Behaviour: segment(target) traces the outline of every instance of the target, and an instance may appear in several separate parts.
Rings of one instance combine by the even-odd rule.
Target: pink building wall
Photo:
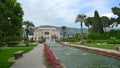
[[[60,40],[60,34],[59,30],[58,30],[55,28],[39,28],[35,30],[34,29],[34,34],[33,38],[35,41],[39,41],[41,36],[45,37],[46,39],[46,41],[51,42],[53,42],[52,35],[56,35],[57,39]],[[49,33],[49,34],[48,35],[48,33]]]

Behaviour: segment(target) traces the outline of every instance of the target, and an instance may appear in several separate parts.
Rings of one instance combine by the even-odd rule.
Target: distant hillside
[[[80,29],[76,28],[66,27],[67,29],[66,28],[67,33],[71,36],[72,35],[80,32]],[[43,25],[41,26],[36,27],[33,29],[42,28],[55,28],[59,30],[62,35],[62,32],[61,27],[52,26],[48,25]],[[88,33],[88,29],[87,28],[83,28],[83,32],[86,33]]]

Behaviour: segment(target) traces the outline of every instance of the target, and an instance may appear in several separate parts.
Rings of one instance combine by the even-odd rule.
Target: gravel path
[[[28,53],[23,55],[23,57],[15,61],[15,65],[14,63],[13,66],[10,68],[47,68],[45,65],[43,59],[44,61],[43,52],[43,46],[44,45],[40,44],[37,46],[32,50]]]

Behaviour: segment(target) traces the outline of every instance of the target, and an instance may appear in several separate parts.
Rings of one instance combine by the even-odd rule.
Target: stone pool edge
[[[92,52],[98,53],[103,55],[108,56],[115,58],[120,59],[120,52],[118,51],[105,49],[99,48],[91,47],[80,45],[70,44],[62,42],[60,44],[67,46],[74,47],[74,48],[78,48]]]

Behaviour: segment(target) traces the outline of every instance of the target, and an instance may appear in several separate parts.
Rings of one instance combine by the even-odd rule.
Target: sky
[[[21,6],[23,9],[24,13],[24,17],[23,18],[25,22],[27,20],[33,22],[36,27],[38,26],[45,25],[59,26],[58,27],[64,26],[76,28],[80,28],[80,24],[79,23],[75,23],[75,20],[78,14],[85,14],[87,17],[94,16],[94,11],[96,10],[98,11],[100,16],[102,16],[115,17],[115,16],[112,12],[111,8],[116,6],[119,7],[120,0],[17,0],[21,5]],[[86,28],[84,24],[83,26],[85,28]]]

